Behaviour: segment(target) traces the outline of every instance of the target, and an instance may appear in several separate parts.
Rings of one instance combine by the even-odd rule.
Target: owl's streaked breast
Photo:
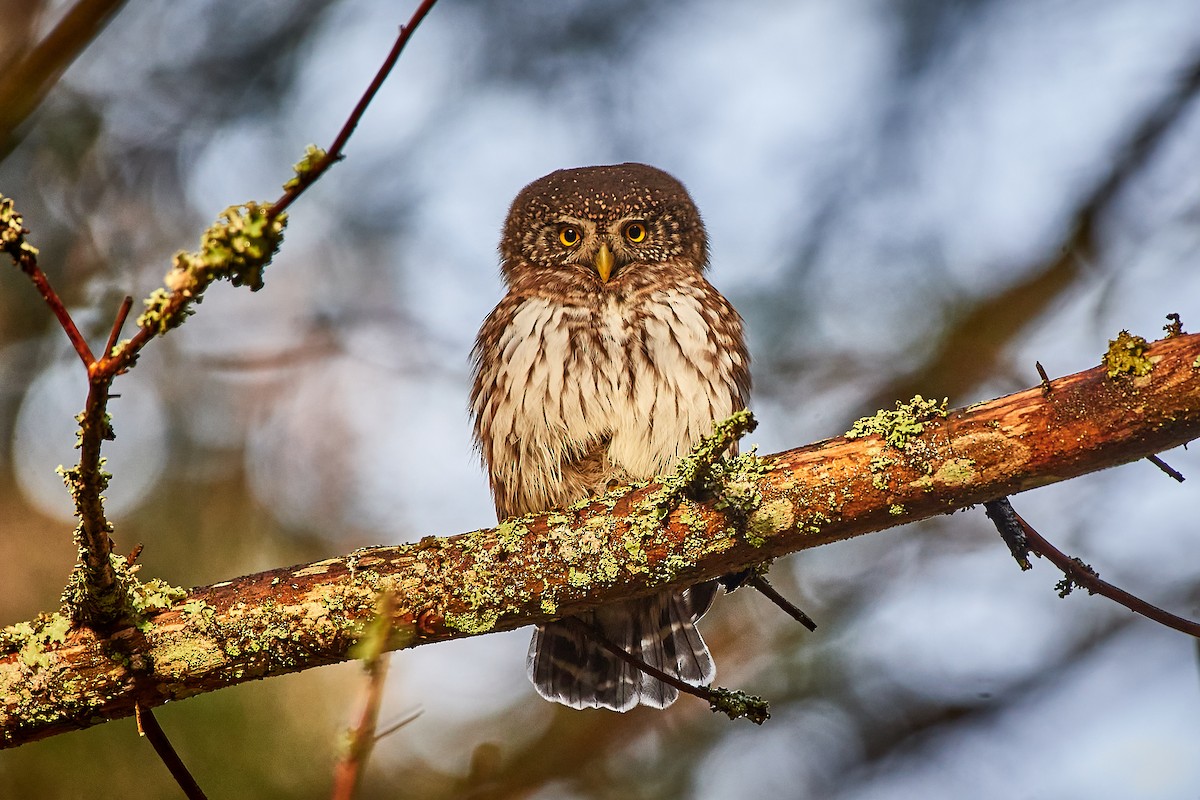
[[[712,422],[744,407],[748,385],[748,369],[737,314],[700,275],[674,285],[622,298],[613,293],[576,304],[538,295],[506,298],[485,322],[484,331],[493,331],[498,358],[481,361],[472,398],[477,435],[489,466],[498,509],[503,517],[566,505],[601,489],[605,480],[642,480],[667,471],[702,436],[710,432]]]

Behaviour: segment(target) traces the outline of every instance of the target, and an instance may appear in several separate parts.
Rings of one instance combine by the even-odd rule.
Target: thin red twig
[[[22,263],[21,268],[29,277],[65,332],[85,367],[90,369],[95,359],[85,339],[78,329],[76,325],[59,296],[51,285],[46,275],[34,261],[29,269]]]
[[[1006,498],[988,503],[990,517],[1012,547],[1011,541],[1014,537],[1006,534],[1002,527],[1004,516],[1013,519],[1021,529],[1017,536],[1030,551],[1048,560],[1066,575],[1067,583],[1063,593],[1069,590],[1071,585],[1076,585],[1092,593],[1106,597],[1134,612],[1158,623],[1194,637],[1200,638],[1200,623],[1177,616],[1101,579],[1093,569],[1079,559],[1071,557],[1059,550],[1041,535],[1011,507],[1011,503]],[[998,515],[993,510],[1002,510]]]
[[[342,151],[365,112],[391,71],[415,30],[435,4],[437,0],[423,0],[406,25],[402,26],[390,52],[324,156],[298,179],[294,186],[286,191],[270,208],[268,216],[273,219],[285,210],[334,163],[342,158]]]
[[[390,593],[385,593],[379,599],[375,628],[364,642],[369,651],[363,658],[367,679],[357,720],[350,732],[344,755],[335,768],[331,800],[352,800],[366,763],[378,738],[375,733],[387,675],[388,658],[386,645],[391,629],[391,619],[396,606],[396,597]]]
[[[1103,580],[1089,567],[1076,558],[1071,558],[1059,550],[1044,538],[1018,514],[1015,515],[1033,551],[1046,558],[1063,572],[1071,582],[1082,587],[1091,593],[1102,595],[1151,620],[1194,637],[1200,638],[1200,623],[1177,616]]]
[[[121,330],[132,308],[133,302],[133,298],[127,295],[119,308],[108,338],[102,358],[106,359],[110,357],[113,350],[120,336]]]
[[[149,708],[144,708],[140,703],[135,706],[135,715],[139,734],[148,739],[176,782],[189,800],[208,800],[205,795],[171,744],[168,738]]]

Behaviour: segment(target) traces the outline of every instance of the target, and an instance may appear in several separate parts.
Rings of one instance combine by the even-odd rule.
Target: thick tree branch
[[[776,556],[895,526],[1143,458],[1200,437],[1200,334],[1172,336],[1102,366],[989,402],[914,418],[888,411],[867,424],[856,424],[857,438],[834,438],[768,457],[741,456],[720,469],[720,485],[699,496],[685,491],[664,518],[664,499],[679,494],[671,478],[556,512],[508,521],[495,528],[399,546],[368,548],[340,558],[252,575],[192,590],[181,602],[164,593],[162,610],[104,640],[94,630],[73,630],[56,614],[0,632],[0,744],[6,747],[133,714],[136,702],[148,707],[230,685],[345,660],[375,613],[377,596],[386,591],[396,597],[391,647],[407,647],[528,625],[601,605],[746,569]]]

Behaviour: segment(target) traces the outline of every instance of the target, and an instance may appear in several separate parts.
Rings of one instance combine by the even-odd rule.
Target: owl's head
[[[617,165],[558,170],[529,184],[516,197],[508,214],[500,247],[503,274],[511,286],[521,276],[589,289],[613,288],[651,280],[656,269],[703,271],[708,261],[707,238],[699,212],[683,185],[664,171],[637,162]]]

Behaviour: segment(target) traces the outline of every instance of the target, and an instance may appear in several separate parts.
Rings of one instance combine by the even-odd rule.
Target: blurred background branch
[[[5,22],[0,49],[0,159],[6,156],[19,141],[18,128],[35,110],[71,63],[87,48],[124,4],[126,0],[79,0],[62,11],[58,21],[46,35],[37,40],[35,32],[51,4],[42,0],[6,0],[0,7],[0,15]]]

